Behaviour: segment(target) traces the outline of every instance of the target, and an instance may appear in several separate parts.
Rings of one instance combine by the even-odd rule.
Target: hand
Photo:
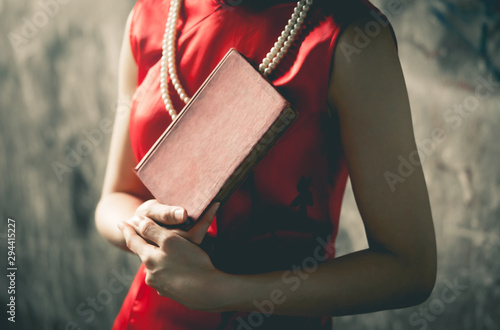
[[[163,228],[146,216],[136,216],[129,222],[121,222],[119,226],[124,235],[128,248],[140,257],[147,270],[146,279],[146,284],[155,289],[160,295],[169,297],[192,309],[205,310],[214,310],[224,305],[223,290],[217,290],[224,274],[214,267],[208,255],[197,245],[202,241],[212,221],[219,206],[218,204],[212,205],[200,221],[188,232]],[[161,216],[160,207],[156,206],[157,215]]]
[[[145,202],[139,206],[136,210],[134,217],[147,217],[151,219],[160,224],[167,225],[177,225],[182,223],[186,221],[187,217],[186,210],[181,207],[175,206],[166,205],[159,203],[156,199],[152,199]]]

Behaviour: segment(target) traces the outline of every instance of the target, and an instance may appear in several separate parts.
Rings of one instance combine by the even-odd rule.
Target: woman
[[[300,114],[298,119],[223,206],[214,205],[190,232],[164,228],[157,224],[180,224],[188,218],[182,206],[158,204],[132,170],[172,120],[163,103],[160,83],[162,39],[171,1],[161,0],[139,0],[128,19],[119,64],[119,97],[124,101],[116,119],[102,195],[96,211],[96,224],[99,232],[113,244],[137,254],[143,261],[114,325],[114,329],[282,329],[331,329],[331,316],[400,308],[420,303],[428,297],[434,285],[436,273],[435,235],[424,177],[419,165],[408,177],[396,176],[401,158],[415,155],[416,150],[408,98],[391,27],[368,1],[317,1],[310,7],[298,37],[269,79]],[[178,81],[190,97],[229,49],[234,47],[257,65],[266,55],[294,11],[295,3],[287,1],[243,1],[222,3],[214,0],[183,0],[175,26]],[[334,259],[334,244],[347,172],[350,177],[359,210],[364,222],[369,248]],[[177,112],[185,105],[167,77],[166,91]]]

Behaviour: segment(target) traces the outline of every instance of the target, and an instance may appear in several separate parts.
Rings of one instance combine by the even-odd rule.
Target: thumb
[[[188,231],[189,238],[192,242],[199,245],[203,240],[209,228],[212,223],[218,209],[220,205],[220,202],[216,202],[218,203],[213,204],[209,207],[207,211],[204,215],[192,229]]]

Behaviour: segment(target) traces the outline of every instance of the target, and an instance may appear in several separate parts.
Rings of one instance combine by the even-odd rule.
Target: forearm
[[[122,233],[117,226],[119,222],[130,219],[134,214],[136,210],[144,201],[144,200],[128,193],[114,192],[115,193],[110,193],[102,197],[96,208],[95,217],[96,226],[100,234],[109,241],[116,246],[129,252]]]
[[[365,250],[322,263],[317,268],[303,269],[293,268],[288,271],[280,271],[271,273],[252,275],[225,275],[223,287],[228,292],[227,303],[221,310],[255,311],[263,313],[267,311],[275,314],[305,316],[333,316],[371,312],[386,309],[401,308],[419,303],[427,298],[432,284],[426,283],[417,267],[410,267],[398,257],[392,254]],[[306,262],[307,268],[315,265],[311,262]]]

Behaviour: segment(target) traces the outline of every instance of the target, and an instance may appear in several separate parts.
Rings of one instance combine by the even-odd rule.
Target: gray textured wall
[[[53,0],[58,5],[43,9],[39,2],[23,0],[11,1],[0,0],[0,209],[0,268],[0,329],[8,324],[5,311],[9,296],[7,292],[7,223],[9,217],[16,221],[16,329],[62,329],[77,325],[82,329],[105,329],[110,327],[138,265],[138,259],[114,249],[97,234],[92,221],[93,207],[97,201],[104,170],[110,135],[107,125],[114,115],[118,52],[124,23],[133,1]],[[395,28],[412,105],[414,124],[429,188],[437,234],[439,254],[439,271],[436,286],[431,298],[420,306],[407,309],[336,318],[334,322],[338,329],[500,329],[500,278],[499,273],[500,231],[498,225],[500,197],[500,124],[500,85],[490,84],[479,99],[475,93],[482,80],[500,81],[500,25],[498,1],[450,1],[381,0],[375,1],[389,16]],[[367,246],[362,224],[349,185],[344,201],[338,245],[339,254],[344,254]]]

